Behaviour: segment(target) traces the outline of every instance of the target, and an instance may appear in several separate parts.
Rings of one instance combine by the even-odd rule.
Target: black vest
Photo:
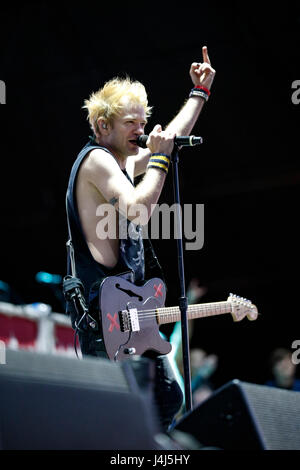
[[[119,257],[117,265],[113,268],[106,267],[96,261],[93,257],[86,242],[79,217],[76,196],[76,182],[79,169],[81,164],[88,153],[92,150],[98,148],[103,150],[112,155],[107,148],[99,146],[95,141],[91,136],[89,141],[80,152],[72,167],[68,185],[66,201],[70,231],[69,235],[72,240],[73,245],[76,270],[76,274],[83,284],[85,297],[88,304],[93,301],[99,284],[104,277],[122,274],[126,272],[130,273],[132,282],[141,283],[146,279],[157,276],[163,279],[163,274],[149,239],[142,240],[142,228],[136,225],[135,236],[131,237],[127,230],[127,238],[121,238],[119,245]],[[67,273],[72,276],[70,255],[68,252],[67,267]],[[133,183],[124,169],[125,176]],[[69,306],[67,303],[67,313],[70,313]],[[129,221],[125,221],[128,230]],[[119,214],[121,224],[121,215]]]

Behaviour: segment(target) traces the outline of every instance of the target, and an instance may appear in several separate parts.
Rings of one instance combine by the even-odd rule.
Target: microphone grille
[[[137,145],[143,148],[147,148],[146,143],[148,139],[148,135],[142,135],[138,137],[136,143],[137,141]]]

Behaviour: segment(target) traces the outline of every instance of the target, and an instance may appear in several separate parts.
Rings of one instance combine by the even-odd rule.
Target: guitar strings
[[[137,314],[142,314],[155,313],[168,315],[173,313],[171,311],[173,308],[177,313],[181,311],[180,310],[179,307],[173,307],[158,307],[155,309],[151,309],[137,310]],[[203,311],[212,309],[212,305],[210,304],[196,304],[192,305],[188,305],[188,311],[192,311],[192,310],[196,311],[203,310]],[[220,304],[214,306],[215,310],[217,310],[223,308],[227,308],[228,304],[230,304],[230,302],[224,301],[225,302],[220,302]],[[162,310],[166,310],[165,314]]]
[[[166,314],[164,315],[172,314],[172,312],[170,312],[171,309],[176,309],[177,313],[180,311],[178,307],[158,307],[155,309],[136,310],[138,314],[143,314],[154,313],[156,316],[156,313],[161,314]],[[206,304],[195,304],[197,305],[192,305],[188,306],[188,310],[190,311],[195,310],[200,311],[198,310],[203,310],[211,309],[211,305],[207,306]],[[170,313],[166,312],[164,313],[158,311],[162,311],[165,310],[169,311]],[[225,301],[224,304],[230,303]],[[220,304],[219,308],[224,307],[222,306]],[[218,308],[219,307],[215,307],[217,311]]]
[[[138,316],[140,321],[146,320],[150,318],[167,316],[168,317],[180,316],[180,310],[178,310],[178,307],[158,307],[157,309],[153,309],[137,310]],[[189,306],[187,313],[191,314],[196,313],[200,314],[203,313],[208,313],[208,310],[210,310],[211,306],[209,308],[206,304],[198,305],[193,305]],[[226,302],[222,302],[223,305],[215,308],[214,312],[211,313],[211,315],[215,315],[218,313],[222,313],[225,306],[228,302],[224,301]],[[168,310],[170,309],[177,309],[175,311],[163,312],[163,310]]]

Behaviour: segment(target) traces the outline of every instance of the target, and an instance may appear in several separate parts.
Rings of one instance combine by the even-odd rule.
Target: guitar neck
[[[220,302],[216,302],[212,303],[202,304],[189,305],[187,311],[187,316],[188,320],[224,314],[232,312],[232,307],[231,302],[225,301]],[[158,324],[174,323],[181,320],[181,314],[180,310],[178,306],[174,307],[168,307],[158,308],[156,311]]]

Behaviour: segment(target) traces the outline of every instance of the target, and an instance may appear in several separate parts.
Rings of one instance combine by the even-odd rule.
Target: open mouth
[[[131,139],[129,140],[130,144],[137,146],[137,140],[135,139]]]

